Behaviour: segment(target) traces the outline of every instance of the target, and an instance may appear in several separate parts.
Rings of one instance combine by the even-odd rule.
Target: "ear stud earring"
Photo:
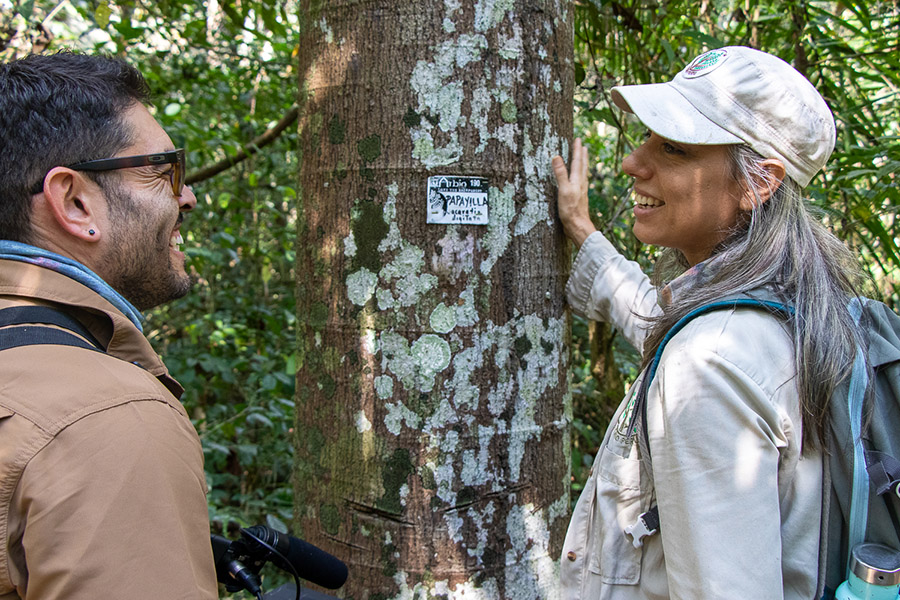
[[[89,229],[88,233],[92,236],[95,235],[95,230],[93,229]]]

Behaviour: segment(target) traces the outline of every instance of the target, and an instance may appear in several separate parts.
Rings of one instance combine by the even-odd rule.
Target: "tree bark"
[[[295,492],[296,534],[346,560],[352,573],[341,594],[354,598],[551,598],[557,596],[557,563],[568,520],[571,398],[568,392],[569,324],[563,293],[570,253],[556,216],[550,157],[568,154],[573,112],[572,11],[565,0],[381,0],[330,2],[305,0],[301,7],[300,209],[297,246],[298,350]],[[426,224],[431,176],[486,178],[487,224]],[[485,198],[475,193],[472,204],[481,209]]]

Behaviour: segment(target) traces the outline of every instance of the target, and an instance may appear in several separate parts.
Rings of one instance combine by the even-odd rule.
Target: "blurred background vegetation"
[[[189,177],[199,206],[186,222],[186,251],[198,282],[193,295],[149,313],[146,331],[171,370],[187,389],[183,399],[202,438],[210,487],[209,506],[214,525],[267,523],[280,527],[291,519],[291,491],[295,324],[293,268],[298,167],[296,117],[298,83],[295,65],[300,18],[296,0],[0,0],[0,60],[69,48],[123,55],[146,75],[154,93],[156,116],[177,144],[188,149]],[[615,84],[666,81],[697,53],[722,45],[746,44],[781,56],[808,76],[824,95],[836,115],[839,142],[826,173],[818,176],[807,190],[827,221],[858,253],[873,282],[869,293],[900,309],[900,277],[895,220],[900,201],[900,10],[897,0],[836,2],[748,0],[577,0],[573,5],[575,20],[575,134],[584,138],[595,161],[590,199],[597,226],[629,257],[649,268],[655,248],[640,245],[630,233],[629,179],[620,174],[620,162],[644,133],[608,103],[608,90]],[[610,416],[636,372],[638,357],[610,327],[573,318],[573,502],[585,477]]]

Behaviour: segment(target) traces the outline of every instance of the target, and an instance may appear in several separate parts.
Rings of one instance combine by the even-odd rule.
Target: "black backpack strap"
[[[878,495],[889,493],[900,496],[900,461],[885,453],[867,449],[865,451],[866,467],[870,477],[870,480]]]
[[[8,349],[28,345],[53,344],[74,346],[104,352],[106,351],[102,344],[75,318],[59,310],[43,306],[17,306],[0,310],[0,350]],[[39,326],[41,325],[55,325],[63,329]]]

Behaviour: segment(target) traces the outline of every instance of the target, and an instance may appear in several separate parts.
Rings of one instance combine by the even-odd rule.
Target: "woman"
[[[644,243],[667,248],[654,270],[655,286],[636,264],[623,258],[591,223],[587,201],[588,154],[579,140],[574,143],[570,173],[559,156],[552,163],[559,184],[558,209],[566,234],[579,248],[566,292],[572,309],[588,318],[611,322],[643,354],[645,367],[671,325],[695,307],[745,291],[774,295],[797,310],[790,321],[753,308],[714,311],[693,320],[668,343],[646,396],[646,435],[633,433],[634,385],[614,416],[572,518],[562,555],[561,576],[564,597],[583,599],[733,598],[810,600],[818,597],[818,559],[822,493],[822,451],[828,399],[836,382],[850,369],[855,333],[845,307],[859,280],[853,255],[808,214],[800,191],[824,165],[835,144],[834,120],[823,99],[802,75],[776,57],[744,47],[728,47],[702,54],[668,83],[612,88],[615,105],[634,114],[649,129],[644,143],[623,161],[623,170],[634,179],[634,234]],[[643,537],[631,527],[654,505],[658,506],[659,532]]]

